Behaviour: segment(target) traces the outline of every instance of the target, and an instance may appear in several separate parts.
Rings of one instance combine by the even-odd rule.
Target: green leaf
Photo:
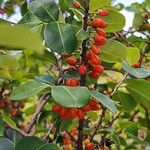
[[[50,76],[42,76],[36,77],[36,80],[40,82],[42,82],[52,85],[56,84],[55,83],[55,81],[53,77],[49,75]]]
[[[74,8],[70,8],[69,10],[72,10],[75,16],[77,17],[78,21],[82,21],[82,20],[84,16],[80,11]]]
[[[1,116],[3,117],[3,121],[5,121],[9,126],[16,127],[16,124],[8,115],[4,114]]]
[[[112,1],[110,0],[91,0],[90,3],[90,12],[91,12],[95,11],[107,5],[110,5],[108,4]]]
[[[133,80],[132,78],[132,80],[128,80],[127,85],[126,87],[131,96],[138,102],[142,103],[143,104],[147,107],[149,108],[150,106],[150,82],[140,79],[141,80],[137,79]]]
[[[49,143],[45,144],[36,150],[59,150],[56,144],[47,144]]]
[[[14,145],[9,139],[5,138],[0,138],[0,150],[14,150]]]
[[[136,63],[137,63],[140,58],[140,50],[138,48],[134,47],[128,47],[127,50],[127,61],[130,66],[131,66]]]
[[[0,137],[3,137],[4,131],[4,124],[2,116],[0,116]]]
[[[53,52],[64,53],[71,53],[75,51],[77,43],[77,38],[76,40],[75,32],[73,26],[72,26],[69,24],[65,24],[57,22],[52,22],[48,24],[45,30],[45,41],[48,46]]]
[[[112,32],[121,31],[125,25],[125,19],[124,15],[120,14],[122,13],[110,11],[109,15],[105,17],[101,17],[102,19],[108,23],[108,25],[105,30],[107,32]]]
[[[113,101],[114,100],[112,100],[108,97],[104,95],[99,92],[95,91],[91,91],[91,96],[97,100],[104,106],[110,110],[111,112],[116,113],[117,111],[117,109]]]
[[[122,64],[122,68],[128,73],[133,76],[137,78],[146,78],[150,76],[150,71],[143,68],[133,68],[129,66],[126,62],[123,62]]]
[[[20,100],[27,99],[25,98],[31,97],[35,95],[43,90],[48,87],[49,87],[49,85],[41,82],[34,81],[30,81],[26,83],[22,85],[21,85],[15,89],[12,93],[10,97],[11,100],[16,100],[14,101]]]
[[[73,120],[71,119],[66,119],[68,120],[63,120],[65,121],[61,122],[59,130],[61,131],[59,132],[68,131],[66,130],[70,128],[68,127],[72,124]]]
[[[40,139],[36,137],[25,137],[21,139],[16,145],[16,146],[15,150],[27,150],[27,147],[31,149],[29,150],[36,150],[42,146],[43,144],[44,146],[44,141],[43,141]]]
[[[86,115],[88,118],[89,119],[93,121],[96,121],[99,117],[99,116],[96,112],[90,111],[89,113],[88,111]]]
[[[133,27],[137,29],[138,28],[142,26],[144,22],[144,16],[143,18],[142,14],[136,13],[135,14],[133,21]]]
[[[124,111],[128,113],[129,113],[133,110],[134,110],[137,104],[136,102],[132,97],[132,96],[126,93],[119,91],[121,92],[117,92],[117,93],[113,95],[113,99],[121,102],[121,105]]]
[[[90,97],[89,90],[85,87],[76,87],[60,86],[53,86],[52,89],[52,96],[55,102],[62,106],[69,108],[72,107],[83,107],[87,105],[90,99]]]
[[[123,44],[117,41],[111,40],[107,40],[107,44],[106,45],[101,47],[102,48],[102,52],[100,56],[100,58],[104,61],[111,63],[118,62],[122,62],[122,60],[126,60],[127,51],[127,47]]]
[[[1,55],[0,53],[0,68],[6,70],[12,70],[17,69],[18,65],[18,64],[15,58],[11,57],[8,55]]]
[[[55,2],[53,1],[55,0],[36,0],[32,1],[29,5],[29,10],[41,20],[46,22],[57,21],[59,17],[59,9]]]
[[[1,24],[0,27],[1,32],[0,37],[0,46],[1,48],[10,49],[20,49],[18,50],[23,49],[40,50],[42,49],[41,40],[40,36],[36,33],[31,31],[28,29],[18,25],[14,26],[3,24]]]

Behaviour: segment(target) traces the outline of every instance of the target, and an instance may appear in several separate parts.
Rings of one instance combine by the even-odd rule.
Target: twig
[[[90,137],[90,141],[93,141],[93,139],[96,134],[98,129],[102,123],[104,116],[105,116],[106,108],[103,108],[102,115],[101,113],[100,118],[97,124],[95,125],[94,130],[91,136]]]
[[[83,150],[82,142],[83,140],[83,130],[84,120],[79,120],[79,124],[78,131],[79,132],[78,135],[77,146],[77,150]],[[83,20],[83,30],[86,31],[88,26],[88,22],[89,10],[89,6],[90,0],[84,0],[85,8],[85,14]],[[82,51],[81,55],[82,63],[85,64],[86,62],[86,53],[88,49],[87,43],[87,39],[85,39],[82,44]],[[81,77],[80,84],[81,86],[85,86],[85,83],[86,75],[82,75]]]
[[[139,110],[135,110],[131,116],[130,115],[129,121],[133,121],[135,118],[135,117],[139,112]]]
[[[111,94],[111,96],[115,94],[120,86],[127,77],[129,74],[127,73],[125,73],[123,77],[116,86]]]
[[[36,122],[39,115],[42,111],[43,108],[48,101],[50,97],[50,96],[49,92],[48,94],[43,95],[40,99],[37,106],[36,110],[32,117],[31,122],[30,122],[26,131],[27,134],[28,132],[28,135],[31,131]]]

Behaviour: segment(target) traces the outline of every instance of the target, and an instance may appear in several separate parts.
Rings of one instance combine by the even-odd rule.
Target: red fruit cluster
[[[83,120],[85,116],[86,112],[92,111],[96,111],[100,109],[100,105],[98,103],[95,99],[91,99],[88,105],[84,107],[80,108],[66,108],[62,106],[58,105],[57,104],[52,107],[52,111],[58,113],[61,119],[62,120],[66,120],[72,118],[80,118],[78,119]]]
[[[19,113],[20,109],[24,108],[24,103],[13,102],[11,101],[7,98],[4,98],[0,100],[0,109],[2,109],[6,107],[7,108],[9,108],[9,112],[12,117],[17,115]]]

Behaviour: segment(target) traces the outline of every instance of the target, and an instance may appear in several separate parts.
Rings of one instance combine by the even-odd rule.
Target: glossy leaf
[[[106,45],[101,47],[102,48],[102,52],[100,56],[100,58],[104,61],[112,63],[115,62],[122,62],[122,60],[126,60],[127,51],[127,47],[123,44],[117,41],[111,40],[107,40],[107,44]]]
[[[130,66],[131,66],[136,63],[137,63],[140,58],[140,50],[138,48],[134,47],[128,47],[127,50],[127,61]]]
[[[144,16],[143,18],[142,14],[136,13],[135,14],[133,22],[133,27],[137,29],[138,28],[143,25],[144,20]]]
[[[47,144],[49,143],[45,144],[39,148],[37,149],[40,150],[59,150],[56,144]]]
[[[10,97],[11,100],[15,100],[15,101],[19,100],[23,100],[29,97],[31,97],[35,95],[43,90],[48,87],[49,87],[49,85],[41,82],[33,81],[28,82],[26,83],[21,85],[15,89],[12,93]]]
[[[111,112],[116,113],[117,111],[117,109],[113,101],[114,100],[112,100],[108,97],[104,95],[99,92],[95,91],[91,91],[91,96],[100,102],[104,107],[108,108]]]
[[[121,104],[121,106],[125,112],[129,113],[133,110],[134,110],[137,104],[136,102],[132,97],[132,96],[127,93],[121,92],[122,91],[118,92],[117,93],[113,95],[113,99],[119,101]]]
[[[125,18],[121,13],[117,12],[110,11],[109,15],[106,17],[101,17],[102,19],[108,23],[108,25],[105,30],[107,32],[112,32],[121,31],[125,25]]]
[[[55,0],[35,0],[31,2],[29,6],[29,10],[41,20],[46,22],[57,21],[59,16],[59,9],[55,2],[53,1]]]
[[[125,71],[131,75],[137,78],[146,78],[150,76],[150,70],[149,70],[142,68],[135,68],[131,67],[125,62],[123,62],[122,66]]]
[[[96,10],[101,8],[107,5],[110,5],[108,4],[112,1],[110,0],[91,0],[90,3],[90,10],[91,12],[96,11]]]
[[[36,80],[40,82],[42,82],[52,85],[56,84],[55,83],[55,81],[53,77],[49,75],[50,76],[42,76],[36,77]]]
[[[3,150],[14,150],[14,145],[9,139],[5,138],[0,138],[0,149]]]
[[[52,89],[52,96],[55,102],[62,106],[70,108],[68,107],[79,107],[77,108],[83,107],[88,104],[88,103],[90,99],[90,95],[88,89],[85,87],[76,87],[60,86],[53,86]]]
[[[0,27],[1,32],[0,37],[0,46],[1,48],[17,50],[15,49],[25,49],[38,50],[38,51],[42,49],[41,40],[40,36],[36,33],[31,31],[30,30],[18,25],[17,26],[13,26],[4,24],[1,24]]]
[[[126,87],[131,96],[138,102],[142,103],[143,104],[147,107],[149,108],[150,104],[150,83],[147,81],[140,79],[142,80],[136,79],[132,80],[134,79],[130,80],[127,82],[127,86]]]
[[[15,150],[26,150],[28,146],[30,149],[31,150],[36,150],[42,146],[43,144],[44,146],[44,141],[43,141],[40,139],[36,137],[25,137],[21,139],[16,145]]]
[[[77,38],[76,40],[75,32],[73,26],[72,26],[69,24],[65,24],[57,22],[52,22],[48,24],[45,30],[44,37],[45,37],[45,41],[48,46],[53,52],[64,53],[71,53],[75,51],[77,43]]]

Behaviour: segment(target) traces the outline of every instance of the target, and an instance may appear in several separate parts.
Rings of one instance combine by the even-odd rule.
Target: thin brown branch
[[[77,150],[83,150],[83,144],[82,146],[83,138],[83,130],[84,120],[79,120],[79,124],[78,131],[79,132],[78,135],[77,146]],[[87,31],[88,24],[89,10],[89,6],[90,0],[84,0],[84,6],[85,4],[84,10],[85,8],[85,14],[83,20],[83,30],[86,31]],[[81,60],[83,64],[86,64],[86,53],[88,49],[87,43],[87,39],[85,39],[82,44],[82,47]],[[81,77],[80,84],[81,86],[85,86],[86,75],[82,75]]]
[[[93,141],[93,139],[96,134],[98,129],[102,123],[104,116],[105,116],[106,108],[103,108],[102,115],[101,113],[100,118],[97,124],[95,125],[94,130],[90,137],[90,141]]]
[[[30,122],[26,131],[26,133],[28,133],[29,134],[33,128],[36,122],[39,115],[42,111],[43,108],[48,101],[50,97],[50,96],[49,92],[48,94],[43,95],[40,99],[37,106],[35,113],[34,113]]]

